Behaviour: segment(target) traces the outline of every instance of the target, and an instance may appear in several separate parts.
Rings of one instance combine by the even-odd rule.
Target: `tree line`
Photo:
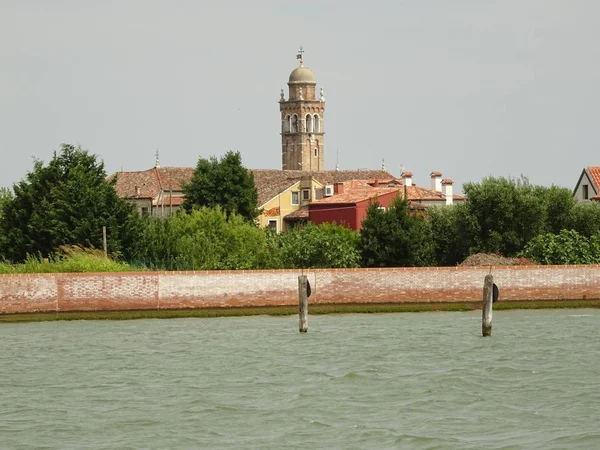
[[[454,266],[473,253],[493,253],[530,258],[541,264],[579,264],[600,263],[600,207],[592,203],[581,204],[576,202],[567,188],[534,186],[524,177],[513,179],[489,177],[463,185],[468,201],[453,206],[431,207],[424,211],[414,212],[406,200],[397,197],[387,210],[382,210],[375,199],[359,232],[334,224],[315,225],[308,223],[280,233],[257,227],[255,219],[260,214],[253,177],[243,166],[239,152],[228,152],[221,158],[200,158],[190,185],[183,187],[187,197],[182,210],[164,219],[140,216],[133,204],[117,196],[112,182],[107,181],[103,163],[95,156],[80,147],[64,144],[47,165],[36,160],[31,171],[11,189],[0,189],[0,260],[19,264],[30,257],[59,258],[63,247],[78,246],[85,248],[102,248],[102,226],[108,229],[107,248],[112,258],[141,268],[171,270],[199,270],[354,267]]]

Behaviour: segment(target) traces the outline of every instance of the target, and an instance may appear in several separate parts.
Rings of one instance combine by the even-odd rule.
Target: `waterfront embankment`
[[[329,269],[241,271],[96,273],[0,275],[0,314],[94,312],[119,311],[153,311],[168,315],[165,311],[204,310],[204,314],[226,315],[223,309],[233,309],[231,315],[255,314],[251,310],[268,307],[276,314],[288,314],[298,303],[297,279],[300,273],[306,274],[312,287],[311,314],[317,313],[315,307],[329,305],[331,312],[352,312],[347,308],[360,305],[368,312],[386,312],[390,308],[409,310],[462,310],[475,308],[481,300],[484,276],[491,272],[500,290],[501,304],[521,307],[594,306],[600,297],[600,265],[578,265],[570,266],[441,267],[437,268]]]

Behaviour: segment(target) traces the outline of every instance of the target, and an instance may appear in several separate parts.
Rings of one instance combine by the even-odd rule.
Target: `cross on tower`
[[[302,45],[301,45],[297,55],[297,59],[301,60],[301,63],[303,59],[303,55],[304,51]]]

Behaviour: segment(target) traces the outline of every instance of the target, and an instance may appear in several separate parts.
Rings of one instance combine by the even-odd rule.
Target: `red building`
[[[327,222],[333,222],[355,230],[360,230],[362,221],[366,218],[369,205],[376,198],[382,208],[387,208],[392,200],[398,195],[402,195],[402,186],[391,182],[392,186],[373,186],[362,180],[353,180],[345,183],[335,183],[333,195],[309,204],[309,221],[315,224],[319,224]]]

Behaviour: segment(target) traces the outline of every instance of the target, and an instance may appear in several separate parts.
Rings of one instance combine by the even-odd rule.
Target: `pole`
[[[483,293],[482,325],[482,333],[484,337],[491,336],[492,330],[492,314],[493,292],[493,275],[490,274],[485,276],[484,282]]]
[[[308,299],[307,286],[308,280],[307,275],[300,275],[298,278],[299,304],[299,331],[305,333],[308,331],[308,325],[307,321],[308,317]]]
[[[104,226],[102,227],[103,233],[103,242],[104,256],[107,257],[107,237],[106,226]]]

